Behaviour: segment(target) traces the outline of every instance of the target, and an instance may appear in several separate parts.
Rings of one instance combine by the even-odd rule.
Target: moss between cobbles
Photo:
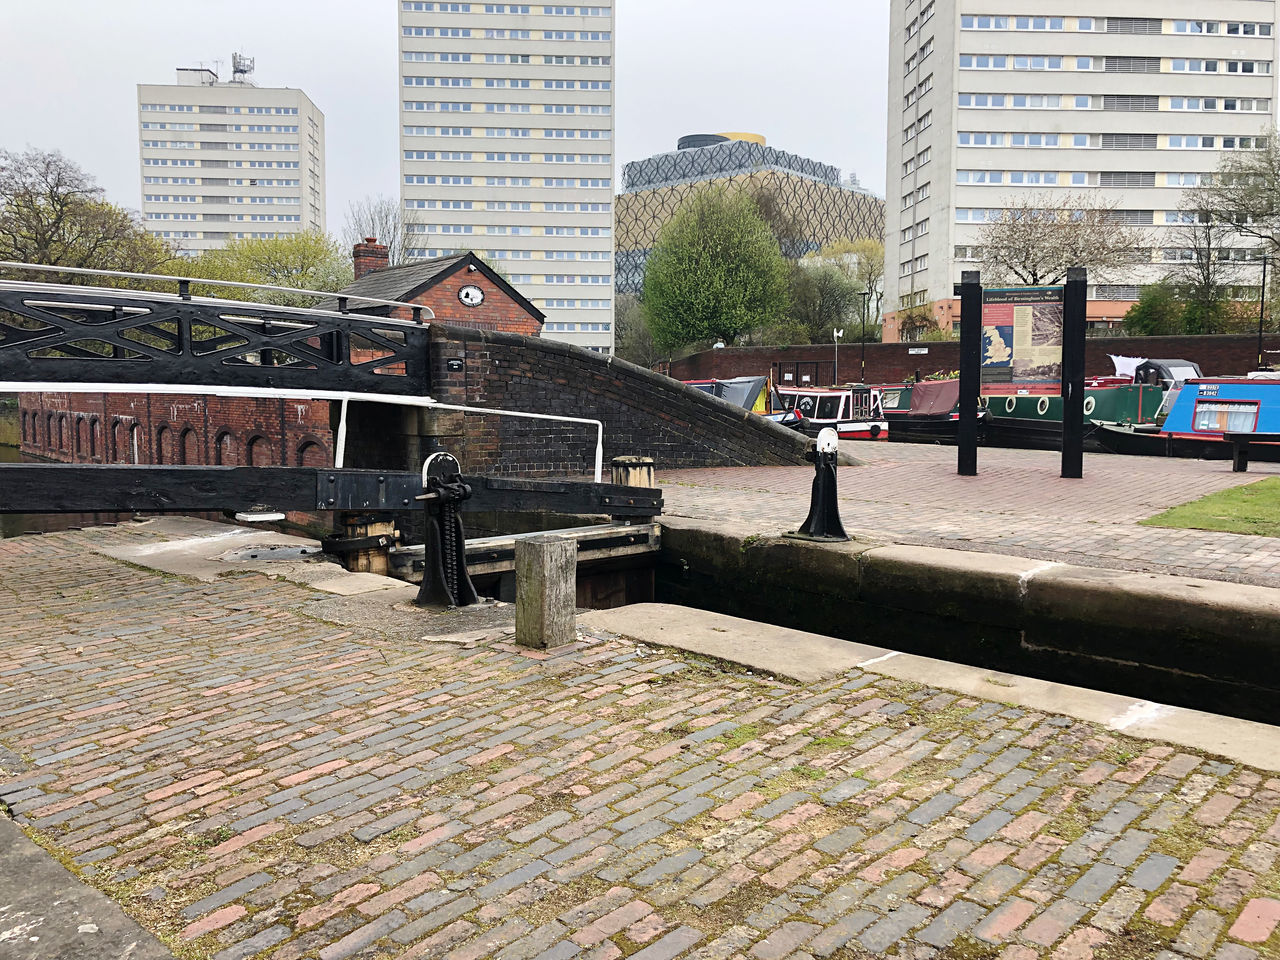
[[[713,739],[719,742],[723,742],[732,748],[736,748],[759,738],[760,734],[760,727],[754,723],[740,726]]]
[[[968,937],[961,937],[940,952],[934,955],[935,960],[996,960],[1002,952],[1002,947],[978,941]]]
[[[1152,960],[1170,948],[1184,924],[1180,923],[1172,927],[1163,927],[1144,920],[1133,920],[1124,929],[1094,951],[1094,960]]]
[[[520,908],[516,913],[537,927],[547,924],[569,910],[603,895],[616,885],[600,879],[591,874],[575,879],[557,887],[554,891]]]

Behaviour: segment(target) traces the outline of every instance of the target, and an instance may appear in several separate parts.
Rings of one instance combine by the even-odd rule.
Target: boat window
[[[844,395],[833,395],[819,398],[817,406],[817,413],[813,415],[813,419],[828,420],[834,420],[840,418],[842,404],[844,399]]]
[[[796,398],[795,407],[801,414],[807,418],[813,418],[815,414],[814,412],[817,407],[818,398],[812,395],[801,395]]]
[[[1193,429],[1198,432],[1250,432],[1255,430],[1258,411],[1258,402],[1213,400],[1196,402]]]

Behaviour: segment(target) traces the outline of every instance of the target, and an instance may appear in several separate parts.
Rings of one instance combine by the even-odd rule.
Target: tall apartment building
[[[1090,285],[1090,322],[1100,325],[1119,322],[1143,285],[1160,279],[1186,250],[1178,245],[1183,191],[1217,169],[1225,151],[1256,149],[1273,119],[1275,102],[1276,0],[1105,0],[891,0],[886,241],[886,310],[886,338],[915,337],[930,323],[948,329],[960,317],[952,289],[963,270],[981,268],[977,239],[983,224],[1022,197],[1085,194],[1117,207],[1115,215],[1146,232],[1152,243],[1128,274]]]
[[[430,258],[472,249],[503,271],[512,284],[547,315],[543,334],[600,352],[612,352],[613,342],[613,12],[611,6],[402,1],[400,5],[402,195],[412,258]]]
[[[137,90],[143,214],[148,231],[171,242],[180,253],[188,256],[223,247],[231,239],[269,238],[306,231],[326,231],[324,115],[300,89],[259,87],[251,82],[252,60],[235,55],[231,81],[221,81],[214,71],[204,68],[178,68],[176,84],[139,84]]]

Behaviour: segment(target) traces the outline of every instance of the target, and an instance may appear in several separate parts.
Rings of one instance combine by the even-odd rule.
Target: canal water
[[[29,533],[45,533],[131,520],[132,513],[82,513],[78,514],[0,514],[0,538],[16,537]],[[43,462],[35,458],[23,456],[17,447],[0,445],[0,463]]]

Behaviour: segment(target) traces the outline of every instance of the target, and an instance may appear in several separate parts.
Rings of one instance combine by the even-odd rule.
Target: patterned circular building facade
[[[835,240],[868,238],[883,242],[885,215],[884,200],[857,186],[842,182],[840,169],[768,146],[760,135],[739,133],[689,135],[680,139],[680,149],[624,165],[623,192],[616,197],[616,292],[638,296],[642,291],[645,266],[661,229],[691,196],[714,185],[750,192],[780,239],[783,255],[795,260]]]

